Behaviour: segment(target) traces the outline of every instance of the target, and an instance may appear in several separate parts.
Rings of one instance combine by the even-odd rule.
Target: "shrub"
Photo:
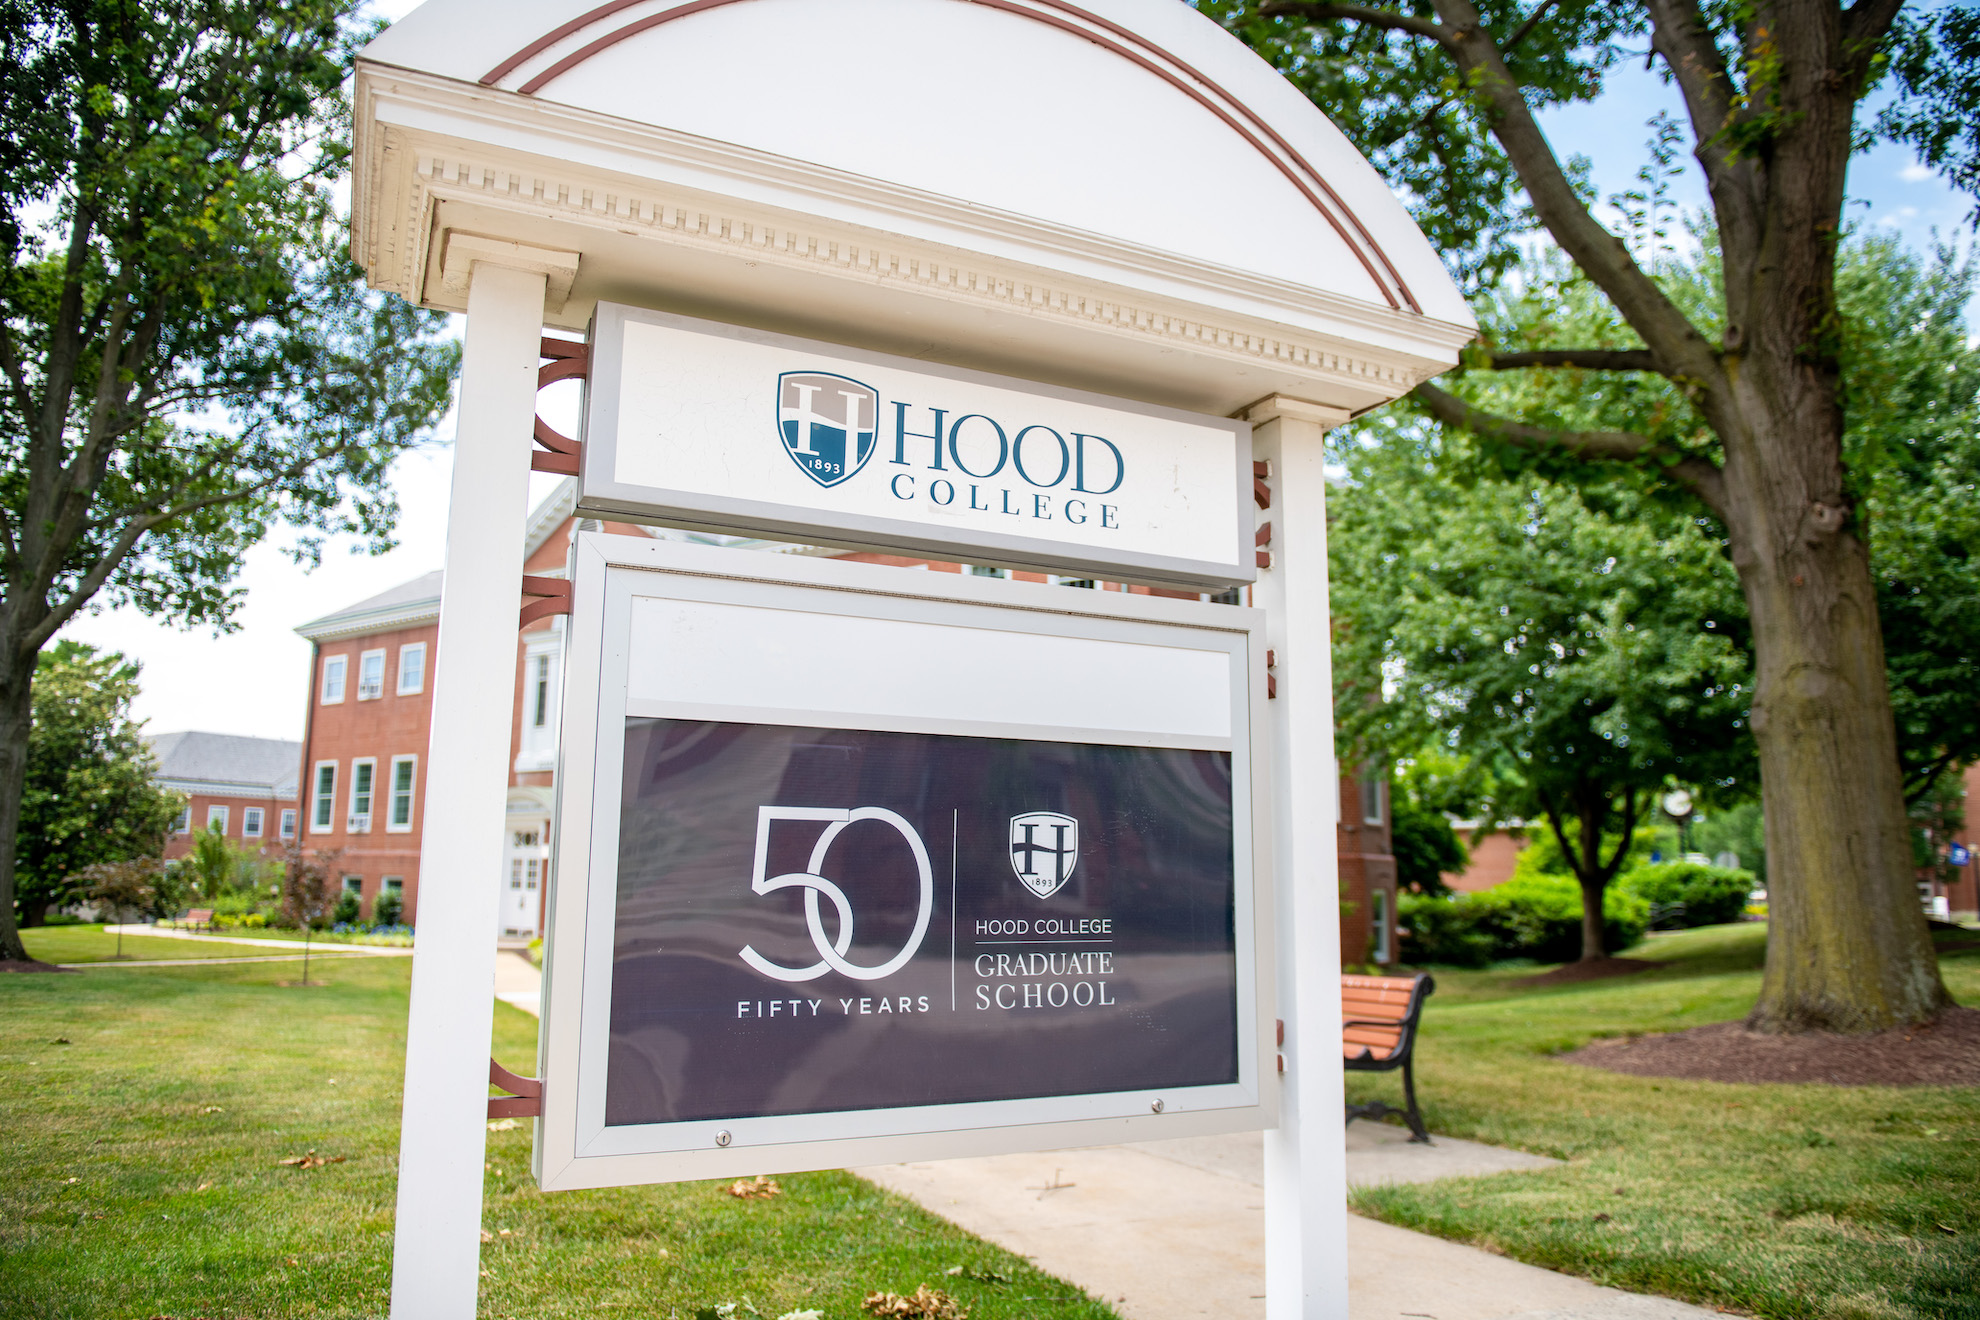
[[[1487,890],[1450,898],[1404,895],[1398,907],[1407,930],[1401,949],[1407,962],[1475,967],[1497,960],[1520,958],[1556,963],[1578,960],[1581,952],[1581,893],[1576,881],[1563,877],[1528,874]],[[1612,884],[1604,895],[1604,949],[1614,954],[1639,942],[1648,926],[1649,902]]]
[[[1656,911],[1658,929],[1680,929],[1738,921],[1746,911],[1749,895],[1756,886],[1755,876],[1750,872],[1691,862],[1677,861],[1638,868],[1619,879],[1618,887],[1641,898]]]
[[[1501,956],[1495,936],[1480,923],[1486,909],[1469,901],[1470,895],[1425,895],[1405,891],[1398,894],[1398,913],[1401,930],[1400,957],[1406,964],[1481,967]]]
[[[373,922],[378,927],[390,927],[398,925],[403,915],[403,897],[398,891],[390,889],[382,889],[375,899],[373,905]]]
[[[358,922],[362,914],[362,905],[360,895],[350,891],[345,891],[337,899],[331,910],[330,919],[335,926],[352,926]]]
[[[1582,895],[1578,882],[1565,876],[1516,876],[1511,880],[1475,895],[1492,913],[1486,920],[1497,933],[1506,957],[1527,957],[1542,962],[1568,962],[1581,956]],[[1636,944],[1648,927],[1648,903],[1611,883],[1604,896],[1604,951],[1613,954]]]

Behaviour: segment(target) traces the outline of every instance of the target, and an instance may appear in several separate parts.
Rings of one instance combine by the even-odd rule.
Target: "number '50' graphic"
[[[894,974],[914,956],[927,933],[934,902],[933,876],[928,853],[917,831],[899,814],[877,806],[852,809],[781,806],[759,806],[751,889],[760,895],[797,885],[805,889],[805,918],[821,961],[808,967],[791,969],[771,962],[747,945],[739,951],[742,959],[758,972],[782,982],[800,982],[814,979],[831,970],[858,980],[877,980]],[[913,933],[903,948],[887,962],[869,968],[844,959],[853,937],[854,915],[844,891],[821,874],[826,856],[838,836],[851,824],[868,820],[884,822],[900,833],[913,854],[920,879],[919,911]],[[816,841],[805,870],[766,878],[772,823],[778,821],[831,822]],[[837,921],[837,939],[827,939],[818,902],[821,892],[833,902]]]

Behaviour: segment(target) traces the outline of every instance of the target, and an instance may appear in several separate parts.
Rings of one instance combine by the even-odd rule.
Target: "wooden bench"
[[[190,925],[196,929],[203,926],[209,929],[213,929],[214,910],[208,909],[193,909],[187,913],[181,924]]]
[[[1366,1118],[1378,1119],[1393,1113],[1403,1118],[1412,1132],[1411,1141],[1428,1144],[1430,1140],[1420,1114],[1413,1086],[1413,1049],[1424,1000],[1435,990],[1434,979],[1425,973],[1410,977],[1341,976],[1344,1068],[1350,1071],[1386,1071],[1402,1069],[1407,1109],[1398,1110],[1380,1101],[1347,1105],[1345,1122]]]

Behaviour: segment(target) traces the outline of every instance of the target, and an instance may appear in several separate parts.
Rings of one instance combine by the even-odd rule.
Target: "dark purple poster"
[[[1237,1081],[1234,843],[1230,754],[1218,752],[663,719],[627,720],[606,1098],[607,1125],[843,1111],[1224,1084]]]

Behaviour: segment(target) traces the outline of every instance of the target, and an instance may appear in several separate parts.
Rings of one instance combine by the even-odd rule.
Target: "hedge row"
[[[1544,963],[1568,962],[1580,957],[1582,901],[1578,883],[1568,876],[1522,875],[1490,889],[1451,897],[1433,897],[1404,893],[1399,902],[1402,959],[1406,964],[1476,967],[1507,959],[1525,958]],[[1681,862],[1639,868],[1611,884],[1604,897],[1604,948],[1611,955],[1635,945],[1654,922],[1660,928],[1717,924],[1739,918],[1755,881],[1747,872]]]

